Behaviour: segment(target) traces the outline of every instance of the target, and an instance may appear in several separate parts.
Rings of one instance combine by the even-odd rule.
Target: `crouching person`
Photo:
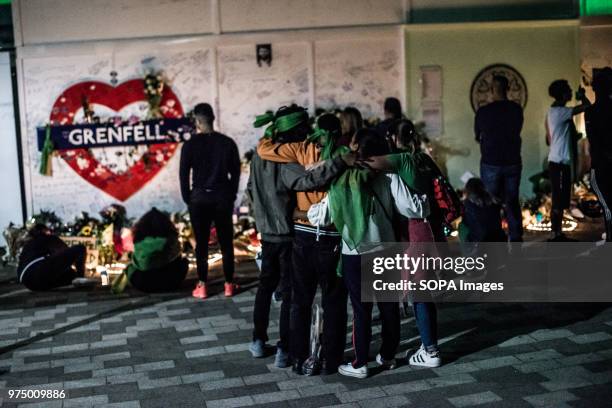
[[[154,208],[144,215],[140,219],[133,227],[134,251],[131,262],[124,273],[113,286],[113,291],[117,293],[123,290],[127,279],[132,286],[144,292],[159,292],[172,291],[178,289],[183,281],[188,270],[188,261],[181,256],[177,230],[167,215]]]
[[[77,278],[83,278],[85,270],[86,248],[82,245],[69,247],[47,227],[41,224],[37,224],[30,229],[21,253],[17,270],[18,281],[32,291],[47,291],[58,287],[70,285]]]

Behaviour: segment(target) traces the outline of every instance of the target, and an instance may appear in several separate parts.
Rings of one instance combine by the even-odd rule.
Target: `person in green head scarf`
[[[293,296],[291,306],[291,355],[296,373],[310,375],[321,373],[330,374],[336,372],[343,359],[347,317],[346,305],[347,301],[347,292],[341,278],[337,276],[336,270],[340,254],[341,240],[340,233],[332,226],[315,227],[306,220],[296,217],[293,224],[295,233],[293,242],[292,259],[293,266],[292,273]],[[354,155],[347,151],[345,155],[337,155],[334,148],[341,133],[341,126],[338,118],[331,114],[323,114],[316,120],[316,129],[310,131],[307,141],[280,144],[269,138],[264,139],[258,144],[257,153],[263,160],[279,163],[297,163],[308,168],[318,166],[321,160],[344,160],[348,163],[354,161]],[[323,318],[324,324],[322,338],[321,362],[311,358],[309,350],[310,327],[313,301],[319,285],[322,291]],[[326,187],[316,191],[296,193],[298,215],[304,215],[312,205],[321,203],[326,197]],[[279,123],[275,120],[277,133]]]
[[[258,231],[261,235],[262,246],[261,269],[253,314],[254,331],[249,350],[254,358],[260,358],[266,356],[270,307],[272,295],[278,285],[282,298],[279,325],[279,339],[276,349],[275,365],[280,368],[288,367],[290,363],[289,354],[289,343],[293,335],[290,327],[292,256],[294,233],[294,211],[296,206],[295,191],[300,192],[325,189],[333,179],[348,166],[342,156],[327,160],[309,171],[297,163],[278,163],[263,159],[255,152],[251,161],[251,168],[247,191],[250,197]],[[263,137],[264,141],[271,141],[280,149],[286,144],[304,142],[311,130],[308,124],[308,115],[304,110],[296,106],[280,108],[275,114],[269,113],[257,117],[254,127],[262,127],[268,125]]]
[[[426,219],[408,219],[408,238],[410,242],[419,243],[436,241],[441,243],[446,241],[442,228],[442,216],[433,193],[433,179],[441,173],[437,166],[430,156],[420,150],[420,140],[413,125],[409,120],[403,119],[393,123],[389,131],[391,140],[394,144],[396,152],[388,155],[374,155],[359,162],[368,168],[396,173],[407,186],[411,190],[419,194],[424,194],[427,198],[429,213]],[[422,342],[422,346],[414,354],[406,356],[410,364],[417,366],[436,367],[442,365],[437,340],[437,310],[434,302],[413,301],[413,309],[417,325]],[[415,247],[419,253],[432,247],[418,243]],[[408,251],[410,255],[410,246]]]
[[[118,278],[113,285],[113,292],[121,293],[128,282],[134,287],[144,292],[164,292],[178,289],[186,276],[188,269],[188,260],[181,256],[177,230],[167,215],[154,207],[140,218],[132,228],[134,244],[134,251],[131,262],[126,269],[123,275]]]
[[[430,224],[436,242],[446,242],[443,226],[443,216],[434,196],[434,178],[442,174],[437,165],[429,155],[422,150],[420,138],[412,122],[406,119],[402,119],[394,122],[390,128],[389,134],[394,150],[391,154],[374,156],[360,160],[358,164],[363,167],[375,170],[397,173],[404,183],[414,192],[427,195],[430,207],[430,215],[426,218]]]
[[[353,311],[353,344],[356,358],[351,362],[340,366],[337,371],[342,375],[365,379],[368,375],[368,357],[372,333],[371,334],[373,302],[361,301],[361,267],[362,255],[366,254],[370,255],[380,251],[380,243],[396,241],[393,227],[394,207],[394,198],[391,193],[391,180],[384,174],[365,169],[349,169],[333,182],[329,192],[329,205],[332,220],[342,235],[342,249],[341,274],[348,291]],[[400,329],[399,303],[395,302],[377,302],[383,327],[383,338],[377,362],[388,368],[393,368],[396,364],[394,358],[399,343]],[[357,131],[350,145],[350,149],[357,152],[359,158],[389,153],[388,144],[372,129],[365,128]]]

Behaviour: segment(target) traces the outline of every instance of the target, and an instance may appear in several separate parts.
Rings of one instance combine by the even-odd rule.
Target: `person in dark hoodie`
[[[403,118],[401,102],[397,98],[393,97],[387,97],[384,102],[384,119],[376,126],[376,130],[379,134],[379,135],[387,140],[390,138],[390,133],[391,129],[395,122]]]
[[[167,215],[157,209],[153,208],[141,217],[133,227],[134,249],[131,262],[126,269],[125,276],[133,287],[144,292],[162,292],[176,290],[181,285],[188,271],[188,261],[181,256],[177,230]],[[113,284],[113,291],[118,292],[122,291],[121,279],[118,279],[117,285]]]
[[[30,229],[21,253],[17,270],[18,281],[32,291],[47,291],[58,287],[70,285],[77,278],[83,278],[85,270],[86,248],[82,245],[68,246],[46,226],[41,224],[36,224]]]
[[[501,226],[501,204],[498,199],[489,193],[481,179],[477,178],[470,178],[465,186],[462,221],[460,225],[460,234],[462,242],[507,242],[507,237]]]
[[[303,166],[295,163],[283,164],[262,159],[256,152],[251,160],[251,170],[247,191],[253,204],[257,227],[262,237],[262,261],[260,279],[255,301],[253,339],[249,349],[254,358],[259,358],[265,356],[271,297],[280,280],[282,296],[280,319],[280,339],[277,345],[275,365],[282,368],[290,365],[289,346],[291,291],[290,277],[292,272],[292,256],[294,232],[294,211],[296,207],[295,191],[307,191],[325,188],[333,178],[343,171],[352,161],[352,154],[325,161],[310,171],[306,171]],[[306,111],[299,106],[281,107],[274,115],[268,114],[259,116],[255,123],[256,128],[272,122],[272,126],[264,137],[270,139],[276,144],[303,142],[311,132]]]
[[[585,111],[586,131],[590,146],[591,162],[591,184],[596,193],[604,211],[606,238],[607,243],[612,241],[612,119],[612,68],[606,67],[594,78],[593,87],[596,97],[596,102]]]

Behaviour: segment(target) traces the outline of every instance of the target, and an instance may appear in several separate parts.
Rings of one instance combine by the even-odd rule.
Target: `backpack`
[[[448,225],[461,216],[462,210],[462,204],[458,195],[447,179],[441,173],[433,178],[433,185],[434,197],[441,212],[443,223]]]

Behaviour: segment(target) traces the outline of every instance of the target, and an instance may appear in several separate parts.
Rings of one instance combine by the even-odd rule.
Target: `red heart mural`
[[[150,145],[146,153],[124,173],[120,174],[115,173],[106,166],[98,161],[89,149],[78,149],[59,152],[59,156],[63,158],[77,174],[93,185],[120,201],[125,201],[155,177],[165,164],[174,154],[177,148],[177,143],[166,143]],[[82,101],[85,96],[90,104],[96,104],[105,106],[117,112],[131,103],[146,101],[144,90],[145,85],[143,79],[133,79],[125,82],[115,87],[106,83],[95,81],[89,81],[78,83],[69,87],[58,97],[53,106],[50,118],[51,124],[72,125],[76,113],[82,106]],[[184,112],[180,102],[170,87],[165,84],[160,105],[164,117],[171,118],[178,118],[183,116]],[[157,160],[161,153],[163,160]]]

